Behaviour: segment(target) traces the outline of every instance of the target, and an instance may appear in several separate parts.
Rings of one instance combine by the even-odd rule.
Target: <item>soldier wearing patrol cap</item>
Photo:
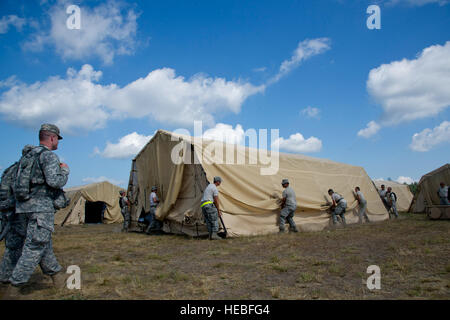
[[[219,229],[218,218],[219,215],[222,215],[221,211],[219,207],[219,198],[218,191],[217,187],[221,185],[222,179],[218,176],[214,177],[213,183],[209,184],[204,191],[203,196],[201,200],[201,207],[202,211],[209,234],[209,239],[212,240],[223,240],[217,233]]]
[[[279,223],[279,232],[284,234],[285,230],[285,222],[287,221],[290,226],[290,231],[294,232],[298,232],[297,227],[293,219],[295,211],[297,207],[296,196],[294,191],[289,185],[289,179],[283,179],[281,183],[284,189],[282,195],[281,209]]]
[[[11,283],[8,291],[14,295],[20,294],[20,288],[28,282],[38,264],[41,268],[43,273],[51,277],[53,282],[56,287],[62,288],[65,283],[64,273],[54,254],[52,244],[52,234],[54,230],[54,216],[55,212],[54,195],[55,190],[60,190],[67,182],[69,174],[69,168],[66,163],[61,163],[57,155],[51,151],[57,150],[59,142],[62,138],[58,127],[52,124],[43,124],[40,129],[39,134],[40,145],[29,149],[30,157],[40,165],[34,166],[29,176],[24,177],[29,183],[29,198],[22,201],[16,200],[16,213],[20,218],[22,225],[16,229],[21,231],[13,242],[16,249],[21,250],[20,257],[14,261],[2,261],[2,269],[0,274],[5,275],[4,270],[9,269],[7,282]],[[7,269],[3,267],[10,264]]]

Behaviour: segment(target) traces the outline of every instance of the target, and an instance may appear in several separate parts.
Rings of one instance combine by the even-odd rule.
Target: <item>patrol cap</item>
[[[119,194],[123,195],[121,194],[125,194],[125,191],[124,190],[120,190],[119,193]]]
[[[215,176],[214,179],[214,183],[217,182],[222,182],[222,181],[221,177],[217,176]]]
[[[157,186],[152,186],[151,191],[156,191],[157,190]]]
[[[289,180],[287,179],[283,179],[281,184],[284,185],[285,184],[289,184]]]
[[[41,131],[46,131],[51,132],[57,135],[58,136],[58,140],[62,140],[63,139],[60,135],[60,131],[58,127],[56,125],[52,124],[42,124],[40,130]]]

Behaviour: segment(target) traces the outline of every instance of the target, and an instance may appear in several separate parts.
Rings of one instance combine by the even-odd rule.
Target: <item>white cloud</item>
[[[121,87],[115,84],[98,84],[103,72],[94,70],[90,64],[84,64],[79,72],[69,67],[66,78],[56,76],[29,85],[19,81],[13,76],[0,82],[0,86],[7,89],[0,95],[0,111],[8,121],[36,129],[43,121],[55,123],[64,131],[70,134],[80,130],[94,130],[105,127],[108,120],[113,119],[141,118],[146,117],[165,124],[173,125],[190,126],[195,121],[201,121],[208,126],[214,126],[214,115],[228,112],[239,113],[243,104],[248,97],[265,91],[267,84],[257,86],[242,80],[231,80],[199,74],[187,79],[182,76],[177,76],[174,69],[164,68],[153,70],[144,77],[131,82]],[[303,41],[297,49],[295,59],[283,62],[281,70],[283,74],[295,67],[301,60],[323,51],[329,41],[323,38]]]
[[[125,181],[108,178],[104,176],[99,176],[101,177],[87,177],[82,179],[82,182],[85,183],[89,184],[91,183],[95,183],[107,181],[111,183],[112,184],[120,186],[125,184]]]
[[[317,38],[315,39],[308,39],[303,41],[299,43],[296,49],[290,59],[283,61],[279,68],[279,72],[273,77],[269,80],[268,84],[274,83],[280,80],[284,76],[297,67],[305,60],[309,59],[311,57],[322,53],[330,49],[330,39],[326,38]]]
[[[319,152],[322,147],[322,141],[316,137],[312,137],[305,139],[301,133],[297,133],[292,135],[287,139],[281,137],[272,143],[272,147],[277,144],[280,150],[283,150],[300,153],[306,153]]]
[[[151,139],[154,135],[147,136],[143,135],[133,132],[119,139],[118,143],[112,143],[108,141],[104,150],[100,151],[97,147],[94,150],[94,154],[100,154],[103,158],[123,159],[135,156]]]
[[[212,140],[221,141],[232,144],[243,144],[244,142],[245,133],[242,126],[239,124],[236,125],[235,129],[230,125],[222,123],[218,123],[216,126],[207,130],[203,134],[203,138]]]
[[[370,121],[367,125],[367,127],[363,129],[359,130],[357,135],[361,137],[368,138],[376,134],[380,129],[381,128],[379,124],[378,124],[374,121]]]
[[[66,23],[69,16],[66,12],[66,8],[72,4],[70,1],[60,0],[48,10],[48,14],[50,18],[50,29],[45,29],[42,25],[36,33],[32,35],[30,40],[25,43],[24,48],[33,51],[42,51],[47,44],[55,47],[57,53],[64,59],[69,59],[84,60],[92,56],[97,56],[106,64],[110,64],[113,62],[115,55],[128,55],[133,54],[136,46],[136,35],[138,14],[132,9],[126,11],[126,6],[124,2],[110,0],[93,8],[86,6],[80,6],[81,28],[72,30],[67,28]]]
[[[117,90],[115,85],[103,86],[95,83],[103,74],[94,70],[90,65],[84,65],[79,72],[69,68],[65,79],[58,77],[51,77],[43,82],[36,82],[30,85],[16,81],[4,85],[9,86],[9,90],[2,93],[0,97],[0,112],[4,114],[6,119],[30,127],[38,128],[41,123],[46,122],[56,123],[64,132],[74,133],[76,129],[92,130],[104,127],[111,113],[104,106],[108,96]]]
[[[308,107],[301,110],[301,114],[306,115],[306,117],[310,118],[314,118],[318,119],[320,116],[320,111],[319,109],[314,107],[308,106]]]
[[[175,70],[168,68],[163,68],[151,72],[144,78],[140,78],[117,91],[109,100],[111,107],[119,112],[124,112],[131,117],[137,117],[150,116],[158,121],[176,124],[191,124],[196,120],[201,120],[210,125],[214,123],[213,114],[222,111],[231,111],[238,114],[242,105],[249,96],[265,91],[265,86],[254,86],[248,82],[236,81],[228,81],[223,78],[212,78],[199,74],[187,80],[183,77],[175,75]]]
[[[397,182],[401,184],[407,183],[405,184],[411,184],[415,182],[416,181],[412,178],[411,177],[399,176],[397,180],[395,181]]]
[[[9,16],[4,16],[0,18],[0,34],[4,34],[7,33],[10,27],[11,26],[15,27],[17,30],[21,31],[23,26],[26,24],[26,19],[18,17],[19,16],[13,15],[7,15]]]
[[[427,128],[419,133],[415,133],[412,138],[412,143],[410,144],[410,148],[415,151],[421,152],[425,152],[430,150],[440,144],[445,143],[450,143],[450,121],[444,121],[438,126],[431,130],[431,129]]]
[[[183,76],[176,76],[173,69],[165,68],[152,71],[144,78],[140,78],[121,88],[115,84],[103,85],[97,83],[102,75],[102,71],[95,71],[90,65],[86,64],[78,72],[71,68],[68,69],[66,78],[52,77],[42,82],[36,82],[30,85],[24,84],[17,80],[11,81],[3,81],[2,86],[10,88],[0,96],[0,112],[4,114],[6,119],[26,126],[36,128],[43,122],[52,122],[59,126],[61,130],[72,133],[79,129],[86,130],[94,130],[104,127],[109,119],[116,118],[137,118],[148,117],[157,121],[177,125],[191,125],[194,120],[202,120],[211,126],[214,122],[214,114],[229,111],[238,113],[243,103],[249,96],[263,91],[265,87],[256,87],[249,83],[238,81],[228,81],[222,78],[214,78],[198,75],[186,80]]]
[[[370,71],[367,82],[367,89],[370,94],[376,101],[380,103],[383,109],[383,114],[380,123],[383,125],[394,125],[399,123],[433,116],[441,112],[450,105],[450,61],[450,40],[443,45],[435,45],[425,48],[416,58],[411,60],[405,59],[382,65]]]
[[[234,127],[230,125],[222,123],[218,123],[216,126],[207,130],[203,134],[203,138],[208,139],[226,142],[227,143],[244,145],[256,148],[259,146],[255,145],[248,145],[245,140],[246,136],[253,136],[251,130],[255,130],[254,133],[258,137],[258,129],[249,129],[245,130],[239,123]],[[277,143],[279,149],[294,152],[308,153],[309,152],[317,152],[321,150],[322,146],[321,140],[315,137],[311,137],[307,139],[304,139],[303,135],[299,133],[291,135],[287,140],[281,137],[273,142],[271,146],[274,147]],[[248,144],[253,143],[249,138]]]

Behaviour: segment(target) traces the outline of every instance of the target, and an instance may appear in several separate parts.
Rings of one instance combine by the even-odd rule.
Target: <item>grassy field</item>
[[[24,288],[22,298],[29,299],[450,299],[450,221],[430,221],[423,215],[402,214],[400,219],[361,225],[352,225],[344,229],[320,232],[248,237],[215,241],[172,235],[148,235],[136,233],[120,233],[120,225],[86,225],[57,228],[54,237],[54,247],[56,255],[63,266],[78,265],[82,273],[82,290],[57,290],[52,288],[50,280],[38,269],[33,276],[28,287]],[[367,290],[366,281],[369,275],[365,271],[369,265],[378,265],[381,269],[381,290]]]

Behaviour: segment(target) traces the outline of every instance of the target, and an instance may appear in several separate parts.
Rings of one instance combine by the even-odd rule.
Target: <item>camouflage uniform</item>
[[[123,226],[123,230],[128,230],[129,228],[131,216],[130,217],[130,212],[128,206],[126,202],[128,201],[126,196],[124,196],[120,198],[120,200],[122,203],[122,205],[121,212],[124,219]]]
[[[209,234],[216,233],[217,233],[219,229],[218,218],[218,213],[217,208],[213,205],[215,204],[207,204],[202,207],[202,211],[205,221]]]
[[[285,224],[287,220],[291,231],[299,232],[298,231],[297,227],[293,219],[297,206],[295,191],[289,186],[284,189],[282,194],[282,198],[286,199],[285,206],[281,210],[279,220],[279,228],[280,232],[285,232]],[[282,182],[288,183],[287,179]]]
[[[35,170],[34,175],[30,178],[31,182],[30,199],[25,201],[17,201],[16,205],[17,225],[15,231],[9,240],[13,247],[18,249],[23,246],[22,253],[15,266],[9,279],[11,283],[16,286],[24,284],[28,281],[38,264],[39,264],[44,274],[51,276],[57,273],[62,269],[57,261],[53,251],[51,235],[54,230],[54,193],[55,189],[60,189],[67,183],[69,172],[67,167],[61,168],[59,159],[57,155],[49,150],[46,146],[41,145],[34,148],[31,152],[38,152],[45,148],[39,158],[41,170]],[[15,255],[10,261],[14,262]]]
[[[2,185],[4,182],[8,189],[4,189],[1,191],[6,193],[1,195],[10,203],[4,205],[9,208],[1,212],[2,228],[5,241],[5,249],[3,258],[0,264],[0,282],[5,283],[9,283],[9,279],[15,266],[21,255],[26,235],[26,223],[22,215],[15,215],[15,198],[12,190],[16,177],[16,173],[12,171],[2,177]],[[23,156],[35,147],[27,144],[22,151]],[[11,165],[11,167],[5,170],[4,175],[8,169],[17,171],[17,167],[13,170]]]
[[[23,244],[24,244],[27,231],[26,221],[24,215],[19,215],[11,214],[8,219],[9,225],[9,230],[5,237],[5,249],[4,253],[3,258],[0,265],[0,281],[4,283],[8,283],[14,269],[22,253]]]

